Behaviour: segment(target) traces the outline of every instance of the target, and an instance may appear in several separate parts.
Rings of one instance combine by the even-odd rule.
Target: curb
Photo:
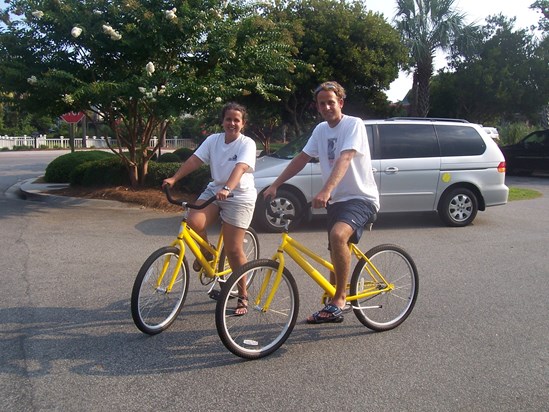
[[[81,198],[57,195],[45,192],[49,191],[69,187],[68,183],[33,183],[41,177],[26,180],[13,186],[9,190],[11,195],[24,200],[48,202],[62,205],[79,206],[89,206],[113,208],[133,208],[134,206],[120,201],[103,199],[93,199]]]
[[[56,183],[52,184],[44,183],[34,183],[38,178],[32,178],[34,179],[29,179],[20,183],[18,189],[20,194],[22,198],[29,200],[30,199],[35,200],[42,199],[50,197],[61,197],[46,192],[51,190],[62,189],[69,187],[69,184],[63,183]]]

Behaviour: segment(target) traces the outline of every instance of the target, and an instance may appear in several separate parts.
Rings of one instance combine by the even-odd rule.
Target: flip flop
[[[310,324],[333,323],[338,323],[343,322],[344,318],[342,310],[338,307],[330,303],[326,305],[323,309],[318,312],[315,312],[311,317],[307,318],[306,322]],[[325,316],[321,316],[321,314],[326,314]]]
[[[242,316],[247,314],[248,312],[248,300],[247,296],[239,296],[238,298],[237,305],[234,311],[233,316]],[[246,310],[242,313],[237,313],[236,311],[240,309]]]

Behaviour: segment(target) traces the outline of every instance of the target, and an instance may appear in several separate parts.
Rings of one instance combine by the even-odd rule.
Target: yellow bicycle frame
[[[293,238],[285,231],[282,235],[281,242],[277,250],[273,256],[272,260],[279,263],[275,279],[262,308],[264,312],[268,311],[271,302],[281,281],[283,270],[285,266],[285,253],[291,258],[325,291],[328,296],[333,297],[336,288],[314,267],[306,260],[305,255],[332,272],[334,271],[332,263],[324,259],[302,244]],[[364,283],[361,287],[361,292],[355,295],[350,295],[346,297],[346,301],[352,301],[372,296],[390,291],[394,289],[394,285],[387,282],[379,271],[363,252],[354,244],[348,244],[352,254],[356,256],[358,260],[364,259],[366,262],[365,269],[372,280]],[[260,307],[259,304],[266,292],[269,284],[272,273],[268,273],[264,280],[257,297],[254,303],[256,307]]]
[[[220,250],[223,240],[223,235],[221,231],[215,248],[206,241],[195,231],[188,225],[184,218],[181,223],[179,232],[177,238],[169,245],[173,247],[177,247],[180,251],[171,279],[166,289],[166,293],[170,292],[175,282],[184,257],[187,246],[200,263],[206,276],[211,278],[225,276],[232,272],[230,268],[225,268],[221,271],[217,271],[220,257]],[[156,287],[159,288],[165,275],[169,265],[169,257],[166,257],[163,266],[162,271],[157,281]],[[206,250],[211,253],[214,257],[213,261],[208,261],[201,250]]]

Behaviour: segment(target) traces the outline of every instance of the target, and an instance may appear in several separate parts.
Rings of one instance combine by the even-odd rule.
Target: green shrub
[[[177,155],[173,153],[167,152],[168,153],[164,153],[159,157],[157,161],[160,163],[179,163],[182,161],[181,160]]]
[[[210,169],[208,165],[203,165],[187,176],[182,179],[178,182],[178,186],[181,191],[188,193],[196,194],[200,194],[211,180],[211,174]]]
[[[200,194],[210,180],[210,169],[208,165],[204,165],[177,182],[176,188],[185,193]],[[146,179],[145,185],[149,187],[153,187],[157,188],[161,186],[164,179],[172,176],[178,169],[181,166],[180,163],[162,163],[150,162]]]
[[[164,179],[170,177],[177,171],[180,166],[180,163],[166,163],[148,162],[148,172],[145,181],[145,186],[157,188],[161,186]]]
[[[117,156],[105,159],[85,162],[77,166],[72,172],[70,176],[70,184],[74,186],[84,186],[88,187],[97,186],[113,186],[128,185],[130,184],[128,172],[122,161]]]
[[[185,161],[195,152],[192,149],[183,147],[184,148],[180,148],[174,151],[173,154],[177,155],[181,161]]]
[[[77,151],[79,152],[68,153],[57,158],[50,162],[46,168],[45,177],[45,181],[51,183],[70,183],[70,176],[73,170],[75,170],[77,166],[86,162],[109,158],[115,156],[113,153],[101,151]]]
[[[33,146],[23,145],[14,145],[12,149],[14,151],[20,151],[33,150],[34,148]]]
[[[539,130],[539,128],[524,122],[517,122],[504,125],[498,128],[500,137],[500,141],[502,145],[515,144],[523,138],[528,134],[536,130]]]

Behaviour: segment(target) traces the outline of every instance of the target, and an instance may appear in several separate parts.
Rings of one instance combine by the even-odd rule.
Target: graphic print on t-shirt
[[[337,138],[329,138],[327,142],[328,146],[327,155],[330,167],[332,167],[334,162],[335,156],[335,150],[336,146]]]

